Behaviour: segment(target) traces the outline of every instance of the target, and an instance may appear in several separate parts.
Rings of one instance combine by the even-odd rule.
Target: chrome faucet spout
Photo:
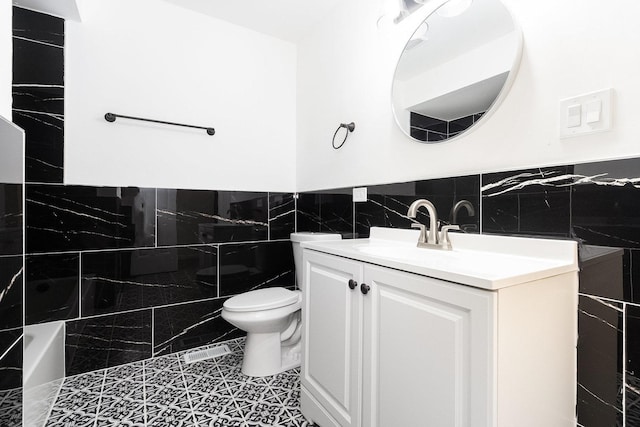
[[[427,210],[430,219],[429,228],[426,233],[422,232],[417,246],[432,245],[438,245],[438,220],[435,206],[429,201],[425,199],[418,199],[411,204],[406,215],[410,218],[415,219],[419,208],[423,207]]]

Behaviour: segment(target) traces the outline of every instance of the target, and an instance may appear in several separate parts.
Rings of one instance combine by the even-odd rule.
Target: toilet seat
[[[247,292],[233,297],[227,300],[223,305],[224,309],[231,312],[246,312],[266,310],[279,308],[294,304],[301,300],[301,293],[283,288],[266,288]]]

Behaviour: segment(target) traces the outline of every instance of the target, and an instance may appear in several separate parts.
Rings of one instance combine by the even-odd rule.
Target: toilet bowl
[[[299,366],[301,358],[301,310],[303,285],[302,278],[302,249],[299,244],[304,241],[323,240],[340,240],[342,235],[325,233],[291,233],[297,283],[300,290],[295,291],[279,287],[267,288],[250,291],[230,298],[223,305],[221,317],[236,327],[247,332],[242,365],[242,374],[258,377],[273,375]]]

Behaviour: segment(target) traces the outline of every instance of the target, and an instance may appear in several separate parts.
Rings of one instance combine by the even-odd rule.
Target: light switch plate
[[[612,107],[613,89],[607,89],[565,99],[560,101],[559,121],[560,127],[560,138],[566,138],[610,130],[612,125]]]
[[[360,187],[356,188],[353,188],[353,202],[366,202],[367,200],[367,187]]]

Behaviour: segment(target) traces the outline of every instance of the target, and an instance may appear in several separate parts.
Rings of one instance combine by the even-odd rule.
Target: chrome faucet
[[[418,223],[411,224],[411,228],[420,228],[420,234],[417,246],[420,247],[430,247],[437,246],[439,242],[438,233],[438,220],[435,206],[429,201],[425,199],[418,199],[411,204],[406,215],[410,218],[415,219],[417,215],[417,212],[420,207],[425,207],[427,210],[429,215],[430,221],[429,229],[427,231],[425,225]]]

